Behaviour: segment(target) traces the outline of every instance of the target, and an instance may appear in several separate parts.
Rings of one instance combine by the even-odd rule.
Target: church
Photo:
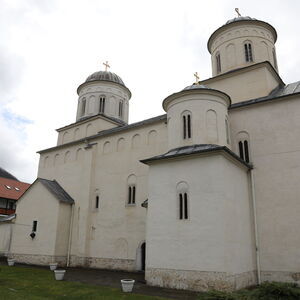
[[[145,272],[147,284],[157,286],[200,291],[209,289],[234,290],[268,281],[300,282],[300,236],[298,232],[300,225],[300,138],[300,82],[285,84],[279,75],[275,46],[277,35],[275,28],[267,22],[239,15],[214,31],[208,39],[207,47],[211,57],[212,77],[179,89],[161,101],[165,114],[128,125],[128,117],[131,92],[119,76],[107,70],[93,73],[77,88],[78,98],[76,121],[58,129],[57,146],[40,151],[40,159],[37,179],[18,201],[8,255],[18,262],[45,265],[57,261],[60,265]]]

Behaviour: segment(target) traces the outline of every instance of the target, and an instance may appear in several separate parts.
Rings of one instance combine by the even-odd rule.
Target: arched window
[[[86,107],[86,100],[87,99],[83,98],[81,104],[81,116],[84,116],[85,115]]]
[[[249,150],[248,141],[246,140],[242,140],[244,141],[239,141],[238,146],[239,144],[239,154],[240,158],[247,162],[248,163],[250,162],[249,155]]]
[[[187,139],[191,138],[191,114],[188,112],[186,112],[182,114],[183,137],[183,139]]]
[[[181,220],[185,220],[189,219],[189,206],[188,186],[186,182],[181,182],[177,184],[177,193],[178,197],[177,202],[178,200],[178,218]]]
[[[278,68],[276,54],[275,48],[274,47],[272,51],[273,55],[273,58],[275,69],[278,70]]]
[[[216,56],[216,67],[217,73],[220,73],[221,71],[221,62],[220,53],[217,53]]]
[[[128,177],[127,182],[128,186],[127,205],[132,206],[136,204],[136,176],[133,174],[132,174]]]
[[[100,96],[99,101],[99,113],[104,113],[105,111],[105,96]]]
[[[252,46],[250,42],[248,42],[244,43],[245,58],[246,62],[252,62],[253,60]]]
[[[119,103],[119,117],[122,117],[123,115],[123,103],[121,100]]]

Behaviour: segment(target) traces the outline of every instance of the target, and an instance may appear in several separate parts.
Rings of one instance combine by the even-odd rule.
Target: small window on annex
[[[99,113],[104,113],[105,111],[105,96],[100,96],[99,101]]]
[[[95,199],[95,208],[98,209],[99,207],[99,196],[97,195]]]
[[[273,48],[272,53],[273,53],[273,57],[274,65],[275,69],[278,70],[278,68],[276,54],[275,48]]]
[[[37,230],[37,224],[38,222],[37,221],[33,221],[32,230],[32,232],[36,232]]]
[[[188,186],[186,182],[179,182],[181,183],[177,184],[177,192],[178,210],[178,216],[179,220],[185,220],[189,219],[189,201],[188,190]]]
[[[244,42],[245,59],[246,62],[253,62],[253,58],[252,45],[250,42],[246,42],[245,44]]]
[[[182,115],[182,123],[183,135],[183,139],[187,139],[191,138],[192,133],[191,124],[191,119],[192,117],[190,112],[184,112]]]
[[[217,73],[220,73],[221,71],[221,62],[220,53],[217,53],[216,56],[216,67]]]

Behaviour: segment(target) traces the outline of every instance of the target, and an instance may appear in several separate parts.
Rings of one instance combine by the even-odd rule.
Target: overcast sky
[[[74,122],[77,108],[77,87],[93,72],[104,69],[102,63],[108,59],[111,66],[110,70],[120,76],[132,93],[130,104],[130,123],[163,114],[161,101],[170,94],[176,92],[193,83],[193,73],[197,71],[200,75],[202,80],[211,77],[210,56],[207,50],[207,41],[211,33],[230,19],[236,16],[234,8],[239,7],[241,14],[263,20],[274,26],[278,33],[277,52],[280,75],[285,83],[289,83],[300,80],[300,23],[299,19],[300,1],[296,0],[246,1],[212,0],[208,1],[196,0],[177,1],[173,0],[109,0],[0,0],[0,165],[23,181],[31,182],[36,178],[39,155],[35,152],[56,145],[57,134],[55,129]]]

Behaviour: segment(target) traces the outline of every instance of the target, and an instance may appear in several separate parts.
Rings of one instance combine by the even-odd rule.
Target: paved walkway
[[[120,280],[128,278],[136,280],[134,286],[133,293],[148,295],[153,296],[158,296],[166,298],[175,299],[193,300],[197,299],[197,293],[195,292],[181,290],[177,290],[164,288],[154,287],[146,285],[143,273],[128,272],[96,269],[76,268],[66,268],[67,270],[65,277],[65,281],[71,281],[80,282],[88,284],[97,285],[108,286],[116,288],[120,288]],[[16,265],[26,268],[49,268],[42,266],[37,266],[21,264]],[[0,264],[6,264],[6,262],[1,259]]]

